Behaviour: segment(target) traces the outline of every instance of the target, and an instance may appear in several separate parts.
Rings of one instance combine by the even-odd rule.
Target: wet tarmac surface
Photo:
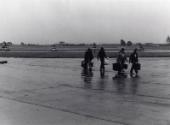
[[[127,71],[127,78],[113,78],[116,73],[112,69],[112,62],[116,62],[114,59],[110,59],[110,64],[106,66],[106,70],[104,74],[100,74],[99,69],[99,62],[95,59],[95,65],[92,72],[84,72],[80,66],[81,59],[33,59],[9,58],[7,59],[1,58],[1,60],[8,60],[8,64],[0,65],[0,120],[3,125],[78,125],[170,125],[170,59],[166,58],[145,58],[141,59],[142,68],[138,77],[131,78],[129,75],[129,68]]]

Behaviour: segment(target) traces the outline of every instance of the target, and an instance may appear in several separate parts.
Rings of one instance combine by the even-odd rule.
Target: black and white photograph
[[[0,125],[170,125],[170,0],[0,0]]]

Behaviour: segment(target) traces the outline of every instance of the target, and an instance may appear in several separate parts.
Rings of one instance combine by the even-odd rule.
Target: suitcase
[[[141,64],[140,63],[136,63],[134,66],[134,67],[136,70],[140,70],[141,68]]]
[[[121,66],[119,63],[113,63],[113,70],[117,71],[121,70],[122,67]],[[124,64],[123,67],[123,69],[128,69],[128,65],[126,64]]]
[[[124,64],[123,67],[124,69],[128,69],[128,65],[126,64]]]
[[[113,70],[118,71],[121,69],[121,65],[118,63],[113,63]]]
[[[105,58],[104,61],[104,65],[109,65],[109,58]]]
[[[81,61],[81,67],[85,68],[85,61],[83,61],[85,60]],[[90,62],[89,65],[91,67],[93,67],[93,62]]]
[[[83,61],[85,60],[81,61],[81,67],[83,67],[84,69],[85,65],[85,61]]]

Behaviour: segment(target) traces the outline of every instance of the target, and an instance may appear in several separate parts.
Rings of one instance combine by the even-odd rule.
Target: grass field
[[[85,52],[88,47],[89,49],[89,47],[93,49],[94,55],[96,56],[99,50],[102,45],[100,45],[95,48],[93,48],[90,46],[57,46],[53,47],[49,45],[30,46],[24,45],[26,46],[17,45],[13,45],[9,47],[9,50],[5,50],[1,49],[0,53],[0,57],[12,57],[31,58],[81,58],[84,56],[84,52]],[[168,46],[144,46],[144,50],[143,51],[139,51],[139,56],[142,57],[170,57],[170,46],[166,45]],[[112,57],[110,58],[116,57],[117,53],[122,47],[123,46],[117,45],[103,45],[106,51],[108,57]],[[124,47],[127,53],[128,56],[129,54],[129,53],[133,51],[134,48],[138,48],[138,46],[128,46]]]

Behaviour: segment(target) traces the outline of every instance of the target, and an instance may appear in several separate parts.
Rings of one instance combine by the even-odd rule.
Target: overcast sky
[[[60,41],[64,41],[74,43],[80,43],[85,42],[90,43],[94,42],[101,43],[116,43],[123,39],[127,41],[130,40],[134,42],[147,42],[164,43],[167,35],[170,35],[170,0],[0,0],[0,41],[11,41],[15,43],[25,42],[40,43],[56,43]]]

